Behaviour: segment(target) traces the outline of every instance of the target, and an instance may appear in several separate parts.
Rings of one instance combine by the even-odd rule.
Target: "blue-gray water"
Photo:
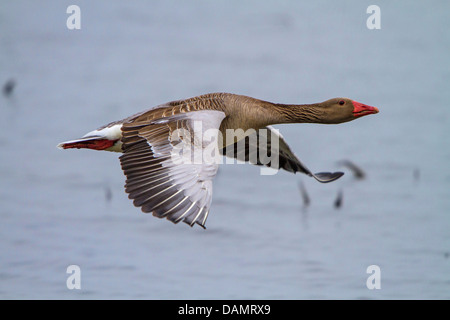
[[[450,55],[450,4],[446,1],[338,1],[161,1],[137,2],[109,1],[10,1],[0,4],[0,85],[13,78],[17,84],[11,95],[0,97],[0,298],[120,299],[314,299],[450,299]],[[314,171],[344,170],[347,174],[340,180],[325,186],[306,176],[281,172],[273,176],[259,176],[259,168],[248,165],[223,165],[215,181],[213,203],[206,230],[157,219],[134,207],[122,188],[125,180],[116,154],[86,150],[57,150],[56,143],[78,137],[104,124],[164,102],[217,91],[232,92],[280,103],[311,103],[342,95],[378,107],[381,113],[339,125],[298,124],[277,126],[299,158]],[[68,30],[66,8],[73,3],[81,8],[81,30]],[[368,30],[366,8],[373,3],[381,8],[381,30]],[[73,263],[81,268],[81,290],[68,290],[66,268]],[[364,169],[368,178],[358,181],[336,162],[348,158]],[[366,268],[377,264],[381,271],[381,289],[368,290]],[[304,210],[298,186],[301,178],[311,198],[311,205]],[[337,210],[333,204],[340,189],[343,193],[343,206]]]

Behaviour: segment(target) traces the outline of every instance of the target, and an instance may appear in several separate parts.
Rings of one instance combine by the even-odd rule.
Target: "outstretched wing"
[[[241,141],[239,141],[221,150],[222,154],[226,156],[235,158],[241,161],[245,161],[257,165],[262,165],[276,169],[283,169],[291,173],[301,172],[315,178],[318,181],[324,183],[333,181],[341,177],[345,173],[339,172],[328,172],[312,173],[299,159],[291,150],[281,134],[275,130],[271,126],[267,126],[258,130],[247,136]]]
[[[121,165],[126,177],[125,189],[135,206],[141,207],[142,211],[148,213],[152,212],[154,216],[167,219],[175,223],[182,221],[192,226],[196,223],[204,227],[210,208],[212,197],[212,181],[216,174],[218,167],[218,163],[213,161],[204,161],[196,156],[212,146],[217,147],[217,132],[225,115],[222,111],[202,110],[191,112],[179,113],[156,119],[148,122],[149,114],[141,121],[137,119],[122,126],[123,135],[122,140],[124,153],[120,158]],[[213,134],[205,135],[206,131]]]

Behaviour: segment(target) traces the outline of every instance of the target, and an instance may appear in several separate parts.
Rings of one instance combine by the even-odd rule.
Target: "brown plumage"
[[[255,164],[296,173],[301,172],[313,177],[320,182],[332,182],[344,174],[340,172],[331,173],[327,172],[313,174],[293,153],[281,135],[269,125],[284,123],[340,123],[353,120],[364,115],[378,113],[377,109],[346,98],[337,98],[314,104],[297,105],[277,104],[245,96],[226,93],[214,93],[183,100],[179,100],[160,105],[122,120],[113,122],[87,134],[83,138],[59,144],[61,149],[82,148],[121,152],[120,160],[126,179],[125,189],[136,206],[161,218],[165,217],[175,223],[182,221],[192,226],[195,222],[203,227],[209,212],[212,196],[212,181],[218,169],[218,162],[205,161],[204,155],[211,150],[219,150],[220,154]],[[229,129],[234,129],[232,139],[228,139]],[[196,157],[198,150],[203,155],[200,162]]]

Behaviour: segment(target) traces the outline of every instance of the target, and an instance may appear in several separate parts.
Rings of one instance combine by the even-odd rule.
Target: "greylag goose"
[[[159,218],[166,218],[175,223],[182,221],[192,226],[198,224],[204,228],[209,212],[212,199],[212,183],[223,155],[264,167],[283,169],[292,173],[301,172],[323,183],[334,181],[344,174],[340,172],[328,172],[312,173],[297,157],[291,150],[281,135],[269,125],[288,123],[311,123],[336,124],[350,121],[371,114],[378,113],[378,109],[346,98],[334,98],[320,103],[299,105],[293,105],[273,103],[245,96],[227,93],[212,93],[159,105],[122,120],[113,122],[88,133],[80,139],[64,142],[57,145],[60,149],[82,148],[120,152],[120,163],[126,177],[125,190],[136,207]],[[214,161],[203,161],[196,158],[196,151],[207,153]],[[220,157],[214,153],[219,150]]]

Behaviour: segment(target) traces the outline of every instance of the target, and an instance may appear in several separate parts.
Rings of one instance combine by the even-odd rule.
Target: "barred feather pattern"
[[[212,181],[216,174],[219,164],[209,163],[184,163],[178,154],[173,152],[175,143],[192,143],[185,141],[174,141],[172,135],[174,130],[182,128],[194,134],[193,121],[202,121],[204,130],[212,128],[218,129],[224,116],[224,112],[207,110],[201,111],[181,113],[160,117],[153,121],[137,121],[124,124],[122,128],[123,134],[122,140],[124,153],[120,158],[121,165],[126,177],[125,189],[135,206],[140,207],[143,212],[150,213],[159,218],[166,218],[175,223],[182,221],[192,226],[197,224],[205,228],[205,223],[208,216],[212,198]],[[208,144],[202,144],[189,147],[196,148],[202,148]],[[216,140],[209,143],[217,143]]]

